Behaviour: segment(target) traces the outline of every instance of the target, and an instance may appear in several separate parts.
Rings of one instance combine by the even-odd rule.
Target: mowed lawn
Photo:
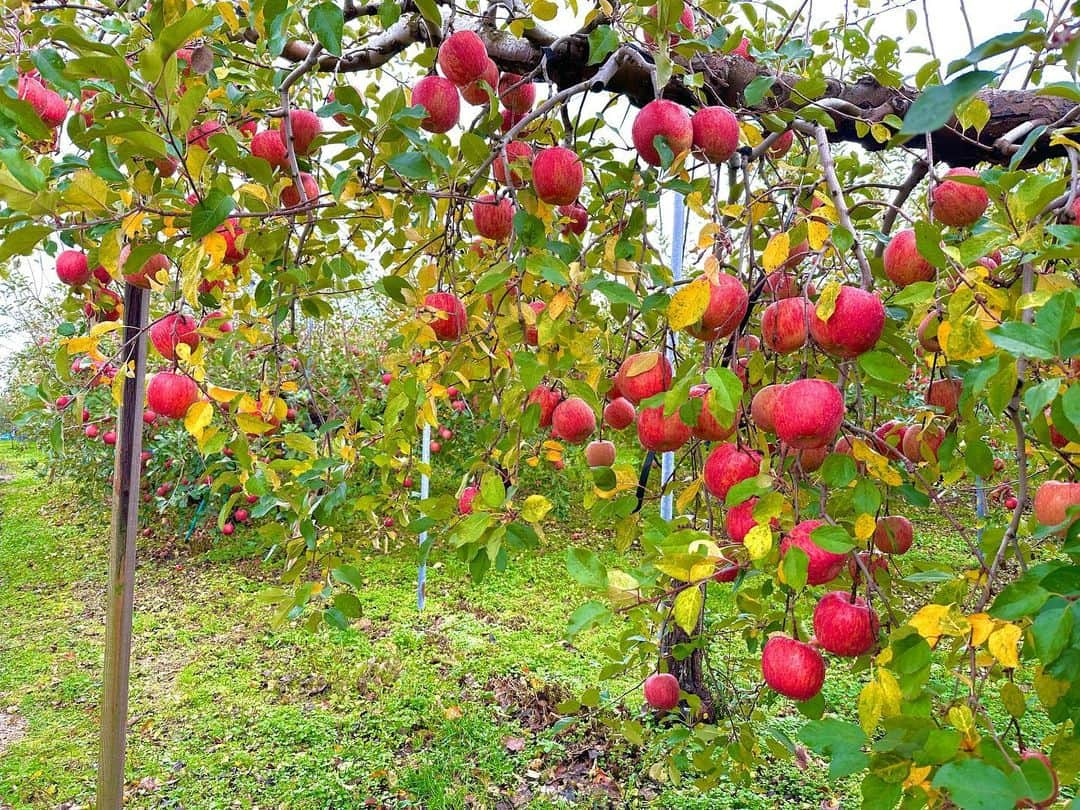
[[[128,771],[131,808],[562,807],[785,807],[858,806],[857,780],[829,786],[822,761],[764,760],[755,785],[725,785],[706,794],[649,778],[661,752],[634,747],[599,723],[581,723],[560,735],[554,704],[592,684],[600,649],[617,632],[614,625],[585,633],[570,646],[563,637],[568,615],[589,596],[569,579],[563,561],[567,540],[550,527],[545,549],[474,586],[461,565],[440,557],[430,570],[427,609],[419,614],[415,602],[415,554],[372,555],[365,562],[364,616],[347,631],[272,630],[258,592],[276,583],[276,568],[262,565],[242,534],[206,553],[161,557],[160,539],[144,542],[137,571]],[[91,511],[65,500],[63,482],[48,485],[34,472],[28,451],[2,450],[0,458],[0,807],[72,808],[92,805],[95,779],[97,709],[100,696],[108,519],[107,505]],[[861,682],[842,665],[831,667],[826,693],[830,704],[850,712]],[[628,691],[626,712],[642,712],[635,682],[604,684],[612,698]],[[800,722],[789,704],[776,702],[771,720],[794,735]],[[578,534],[573,542],[603,548],[605,537]],[[709,600],[722,610],[729,596],[712,587]]]

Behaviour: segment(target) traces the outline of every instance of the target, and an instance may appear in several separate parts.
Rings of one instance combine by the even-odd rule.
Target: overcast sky
[[[929,50],[931,42],[938,57],[944,64],[967,53],[970,48],[968,29],[969,23],[974,41],[978,43],[998,34],[1020,29],[1022,24],[1014,22],[1018,15],[1033,7],[1031,0],[984,0],[968,3],[969,14],[966,22],[962,12],[963,4],[960,0],[871,0],[871,11],[882,12],[875,17],[872,33],[900,38],[903,56],[902,67],[909,75],[928,60],[926,54],[909,54],[911,48],[922,47]],[[808,0],[812,28],[835,24],[846,12],[849,19],[862,19],[869,13],[852,0]],[[51,260],[40,255],[21,261],[21,272],[28,274],[39,290],[56,283]],[[0,360],[23,340],[19,335],[2,335],[4,323],[0,313]],[[572,32],[579,23],[570,15],[562,15],[549,25],[560,34]],[[908,9],[915,11],[918,19],[917,27],[909,34],[906,30],[906,13]],[[796,7],[801,0],[780,0],[789,8]],[[928,29],[925,23],[924,8],[931,9]],[[763,4],[758,4],[763,13],[768,13]],[[1045,0],[1038,0],[1037,5],[1043,8]],[[1056,0],[1056,5],[1060,5],[1066,0]],[[1022,76],[1024,71],[1013,69]]]

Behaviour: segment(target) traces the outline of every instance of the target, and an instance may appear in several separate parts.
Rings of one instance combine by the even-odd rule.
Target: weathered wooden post
[[[121,368],[124,374],[131,368],[134,374],[125,377],[119,414],[113,483],[113,498],[108,578],[103,695],[100,707],[101,729],[97,800],[97,810],[117,810],[124,805],[125,763],[136,539],[140,493],[143,411],[146,364],[146,331],[149,307],[149,291],[126,284]]]

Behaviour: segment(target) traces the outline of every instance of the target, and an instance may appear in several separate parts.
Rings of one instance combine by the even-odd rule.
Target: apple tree
[[[1080,421],[1076,263],[1080,248],[1076,7],[1040,4],[951,63],[874,24],[887,11],[911,32],[920,14],[859,3],[834,25],[811,25],[806,5],[662,2],[639,5],[488,2],[104,4],[32,3],[11,17],[0,104],[4,259],[45,254],[70,293],[59,315],[55,361],[62,380],[79,371],[119,392],[140,371],[119,314],[149,290],[152,363],[146,406],[174,426],[175,446],[197,455],[230,514],[241,497],[283,565],[282,586],[269,595],[279,619],[346,624],[364,599],[355,561],[371,539],[343,529],[361,519],[403,538],[430,532],[421,553],[456,553],[479,579],[541,542],[551,505],[543,480],[579,451],[592,469],[581,502],[621,564],[606,566],[594,547],[567,550],[568,576],[595,592],[570,618],[571,635],[607,621],[618,628],[594,687],[562,707],[569,725],[579,713],[599,713],[635,742],[655,734],[666,753],[654,775],[701,784],[751,780],[763,756],[794,756],[802,744],[828,760],[832,778],[860,775],[864,806],[1047,807],[1080,769],[1075,729],[1080,702],[1080,540],[1075,517]],[[422,501],[408,496],[418,476],[434,472],[420,454],[419,434],[452,413],[469,415],[475,440],[460,478]],[[350,329],[366,316],[382,340],[361,387],[348,382]],[[608,679],[641,683],[654,718],[609,715]],[[855,706],[844,705],[830,684],[844,670],[861,682]],[[790,700],[807,721],[793,732],[765,709]],[[960,551],[920,548],[928,521]],[[665,208],[676,196],[690,216],[674,235]],[[690,242],[685,278],[668,249]],[[673,473],[661,480],[657,454],[675,453]],[[311,332],[345,336],[316,351]],[[671,521],[655,509],[662,496],[674,499]]]

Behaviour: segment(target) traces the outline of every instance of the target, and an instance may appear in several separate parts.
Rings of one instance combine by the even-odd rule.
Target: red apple
[[[560,231],[565,235],[572,233],[579,236],[585,233],[588,226],[589,219],[587,210],[579,204],[575,203],[571,205],[563,205],[558,208],[558,212],[559,216],[567,221],[560,225]]]
[[[84,436],[89,439],[93,440],[98,436],[100,431],[99,427],[95,424],[89,424],[84,429]]]
[[[775,691],[793,700],[805,701],[814,697],[820,692],[824,682],[825,672],[825,663],[819,652],[811,645],[780,634],[772,636],[766,643],[762,652],[762,672],[766,684]]]
[[[596,417],[592,408],[582,399],[575,397],[570,397],[557,405],[552,415],[552,436],[571,444],[582,444],[596,430]]]
[[[981,186],[945,179],[934,187],[931,197],[931,214],[935,220],[949,226],[966,227],[974,224],[982,216],[989,204],[989,198],[985,189]],[[972,169],[961,167],[952,169],[945,174],[945,178],[958,177],[978,178],[980,174]]]
[[[710,493],[721,500],[725,499],[730,489],[742,481],[755,476],[759,473],[761,457],[757,452],[746,448],[740,448],[734,443],[724,443],[714,447],[707,458],[703,470],[704,485]]]
[[[562,402],[563,396],[561,392],[548,386],[540,385],[531,391],[527,401],[527,405],[538,404],[540,411],[539,427],[550,427],[555,408]]]
[[[853,358],[873,348],[880,337],[885,324],[885,310],[879,298],[873,293],[849,286],[842,286],[837,297],[834,310],[827,321],[820,318],[815,311],[811,313],[810,332],[816,342],[828,353],[844,358]]]
[[[502,185],[512,184],[516,189],[524,186],[526,181],[513,167],[529,167],[532,161],[533,151],[529,144],[516,140],[508,143],[505,148],[505,160],[501,150],[492,165],[493,175],[498,183]]]
[[[606,405],[603,412],[603,420],[611,429],[622,430],[634,423],[636,416],[634,405],[624,397],[618,397]]]
[[[451,341],[459,339],[465,332],[467,325],[467,314],[463,304],[456,295],[446,292],[429,293],[424,300],[425,307],[436,310],[435,315],[429,322],[438,339],[445,341]]]
[[[857,561],[861,561],[875,582],[879,582],[879,573],[888,572],[888,563],[884,556],[866,551],[859,551],[848,560],[848,571],[854,583],[861,583],[863,575],[862,570]]]
[[[645,681],[643,690],[646,702],[655,709],[666,711],[670,711],[677,707],[679,703],[680,688],[677,679],[669,673],[657,673],[648,677]]]
[[[758,429],[770,434],[776,434],[775,413],[777,399],[784,388],[784,384],[772,384],[764,387],[755,394],[751,402],[751,419]]]
[[[221,529],[221,533],[226,536],[231,536],[235,531],[235,525],[231,522],[227,522],[223,524]]]
[[[458,500],[458,510],[461,515],[467,515],[473,512],[472,504],[481,489],[477,486],[473,485],[465,488],[461,493]]]
[[[447,79],[457,85],[467,85],[483,77],[490,61],[483,41],[478,34],[470,30],[460,30],[453,33],[445,39],[439,47],[437,59],[438,67]]]
[[[832,443],[842,423],[845,411],[843,396],[834,383],[817,379],[800,379],[787,384],[777,396],[773,416],[777,436],[785,443],[796,449],[820,448]]]
[[[894,234],[883,252],[884,272],[891,282],[901,288],[916,282],[931,281],[936,278],[936,269],[917,250],[915,230],[907,229]]]
[[[691,434],[698,439],[709,441],[722,441],[728,438],[734,433],[737,423],[737,414],[732,417],[731,424],[723,425],[713,415],[709,406],[712,396],[711,386],[703,384],[690,387],[689,396],[702,399],[702,407],[695,425],[690,428]]]
[[[695,154],[712,163],[725,163],[739,148],[740,131],[738,119],[726,106],[711,106],[698,109],[691,118],[693,133],[693,147]]]
[[[585,449],[585,458],[589,467],[610,467],[614,464],[616,456],[616,450],[615,446],[611,441],[603,440],[589,442]]]
[[[690,117],[686,109],[675,102],[663,99],[656,99],[645,105],[638,113],[632,126],[632,141],[640,157],[652,166],[660,166],[661,158],[654,144],[655,138],[661,137],[674,155],[678,155],[688,150],[693,142],[693,128]]]
[[[787,154],[793,144],[794,138],[794,132],[791,130],[787,130],[780,135],[771,145],[767,150],[770,157],[778,159]]]
[[[456,87],[450,80],[434,75],[421,78],[413,88],[412,99],[413,106],[422,106],[427,114],[421,123],[422,128],[433,133],[445,133],[457,124],[460,113],[460,98]]]
[[[915,462],[930,461],[936,461],[938,450],[945,437],[944,429],[935,424],[931,424],[924,427],[912,426],[907,429],[901,442],[901,452],[910,460]]]
[[[539,315],[546,309],[546,304],[541,301],[533,301],[528,304],[529,308],[536,314],[537,323],[531,324],[526,324],[525,333],[525,340],[526,344],[534,347],[539,345],[538,324]]]
[[[668,389],[671,384],[673,372],[670,362],[662,352],[652,351],[630,355],[621,364],[614,382],[623,396],[635,405],[641,401]]]
[[[183,418],[192,404],[198,399],[199,394],[197,384],[188,376],[179,372],[165,371],[154,375],[147,386],[147,402],[150,408],[160,415],[175,419]]]
[[[158,280],[158,273],[168,269],[170,265],[169,260],[165,255],[160,253],[151,255],[140,268],[132,269],[124,267],[132,251],[131,245],[125,245],[120,252],[118,260],[119,266],[124,272],[124,278],[129,284],[147,289],[151,287],[151,279]]]
[[[917,338],[920,345],[924,351],[931,353],[940,352],[942,348],[939,340],[938,331],[941,321],[941,316],[938,311],[933,310],[924,317],[917,328]]]
[[[731,55],[740,57],[751,62],[757,61],[749,52],[750,43],[747,37],[743,37],[737,46],[730,51]]]
[[[521,76],[513,73],[503,73],[499,80],[499,91],[500,99],[505,108],[513,113],[522,114],[531,110],[535,101],[535,86],[530,79],[525,79]]]
[[[875,611],[867,605],[865,599],[842,591],[832,591],[821,598],[815,607],[813,615],[813,624],[816,641],[827,651],[835,655],[845,657],[859,657],[872,649],[877,640],[879,629],[879,620]]]
[[[709,279],[709,300],[705,311],[699,321],[685,329],[689,334],[701,340],[712,341],[730,336],[739,327],[748,307],[748,294],[746,289],[738,279],[726,273],[719,273],[715,279]]]
[[[782,541],[780,549],[781,559],[785,556],[788,550],[793,547],[799,548],[808,555],[807,583],[813,586],[821,585],[831,581],[837,577],[845,566],[847,559],[846,555],[827,551],[816,544],[811,537],[812,531],[825,524],[819,520],[805,520],[795,525]]]
[[[250,144],[250,149],[252,156],[263,159],[276,168],[285,168],[288,164],[288,153],[279,130],[265,130],[255,134]]]
[[[693,33],[694,30],[695,18],[692,8],[688,5],[684,5],[679,21],[679,25]],[[679,43],[680,37],[672,32],[669,36],[669,43],[672,47]],[[646,32],[644,35],[645,42],[650,46],[655,46],[656,42],[652,35]],[[647,15],[655,20],[659,11],[655,5],[648,10]]]
[[[86,254],[76,250],[65,250],[58,255],[56,261],[56,274],[60,281],[70,286],[79,286],[88,282],[91,276]]]
[[[788,354],[802,348],[806,343],[808,336],[808,327],[813,307],[805,298],[795,297],[778,299],[766,307],[762,315],[761,326],[762,338],[766,346],[773,351],[783,354]]]
[[[283,208],[292,208],[298,206],[303,202],[300,191],[290,177],[289,184],[280,191],[280,202]],[[319,196],[319,190],[318,183],[312,175],[306,172],[300,172],[299,176],[306,201],[310,203],[317,200]]]
[[[513,203],[510,199],[505,197],[497,201],[494,194],[486,194],[480,196],[473,205],[473,211],[474,225],[477,233],[486,238],[496,241],[504,241],[512,231],[515,208]]]
[[[1068,519],[1068,510],[1080,504],[1080,483],[1052,480],[1048,480],[1041,484],[1036,491],[1034,499],[1034,512],[1036,520],[1043,526],[1057,526],[1068,520],[1070,524],[1077,518]]]
[[[737,543],[743,543],[750,530],[760,524],[753,518],[753,509],[760,499],[752,497],[739,504],[729,508],[725,517],[725,528],[730,539]],[[775,529],[779,527],[779,521],[773,517],[770,521],[771,528]]]
[[[580,194],[584,179],[584,168],[581,160],[573,150],[560,146],[553,146],[540,151],[533,162],[532,174],[534,189],[538,198],[550,205],[568,205],[574,203]]]
[[[660,452],[674,451],[690,440],[691,433],[690,428],[681,420],[678,410],[665,418],[664,413],[664,405],[641,409],[637,419],[637,430],[639,441],[645,449]]]
[[[488,103],[492,94],[496,92],[499,82],[499,71],[497,65],[488,58],[483,75],[469,84],[458,86],[463,99],[474,106],[480,106]]]
[[[179,344],[184,344],[188,346],[191,352],[195,351],[199,344],[198,326],[195,320],[189,316],[178,313],[170,313],[152,324],[149,330],[150,339],[156,350],[166,359],[171,360],[176,359],[176,349]]]
[[[873,541],[878,550],[886,554],[893,554],[900,555],[906,553],[913,543],[914,536],[912,523],[907,518],[899,515],[888,515],[878,519],[873,536]]]
[[[289,123],[291,130],[294,150],[297,155],[305,156],[309,154],[314,142],[322,132],[321,120],[313,111],[301,109],[292,109],[289,113]],[[284,121],[277,131],[283,144],[286,142],[286,129]]]

